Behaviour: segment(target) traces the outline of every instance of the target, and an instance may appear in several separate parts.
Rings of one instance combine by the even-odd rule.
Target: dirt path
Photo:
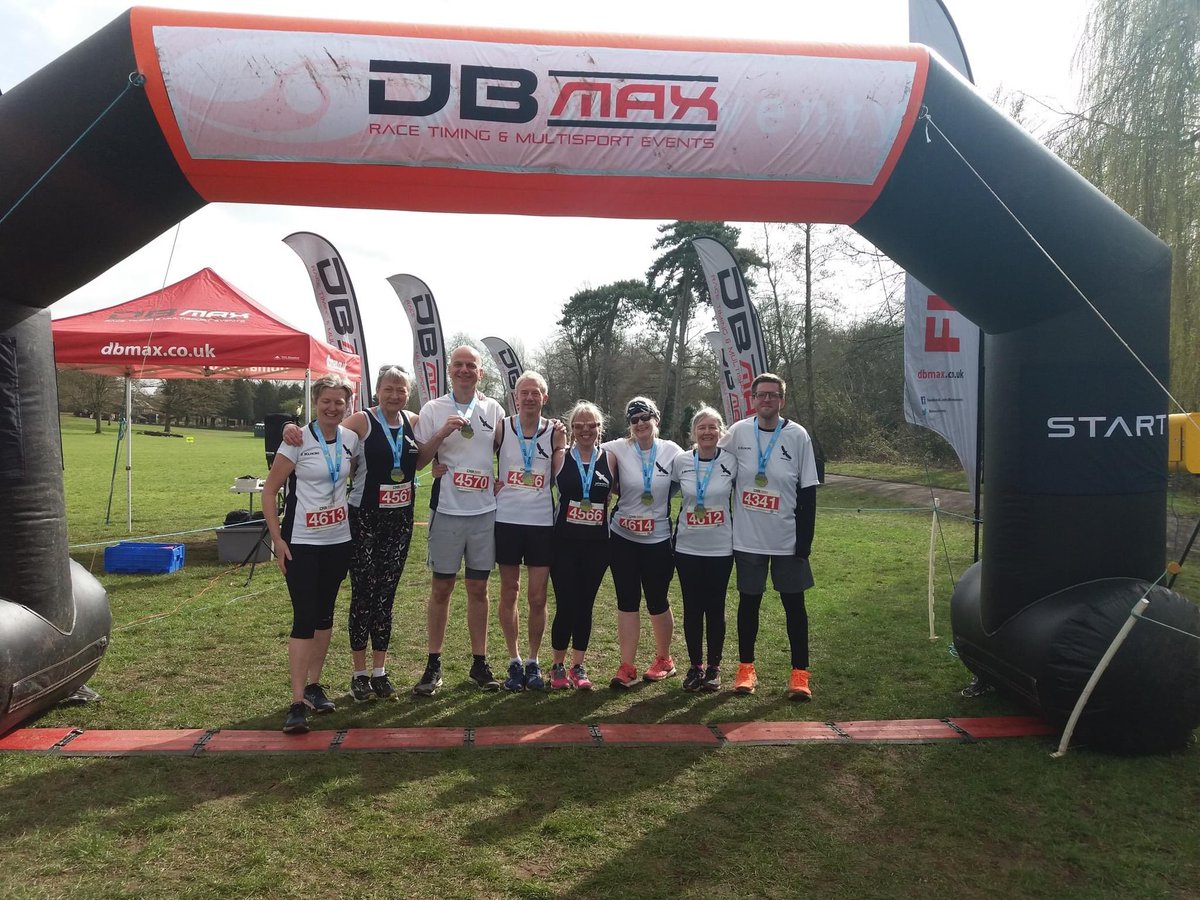
[[[927,486],[832,474],[826,474],[827,485],[848,488],[891,499],[898,505],[928,507],[932,505],[932,497],[937,497],[941,502],[942,508],[950,512],[968,517],[973,514],[973,503],[969,492],[940,488],[931,489]],[[1181,515],[1168,509],[1166,520],[1166,554],[1169,559],[1178,560],[1197,522],[1196,516]],[[1200,558],[1200,539],[1193,550],[1190,559]],[[983,518],[986,526],[986,514]]]

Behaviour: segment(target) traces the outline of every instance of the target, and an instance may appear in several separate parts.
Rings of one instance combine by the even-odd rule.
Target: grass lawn
[[[966,745],[460,750],[423,754],[104,760],[0,756],[0,896],[315,896],[398,897],[1193,896],[1200,881],[1200,764],[1195,750],[1162,758],[1122,759],[1079,750],[1055,762],[1047,739],[1019,739]],[[948,602],[954,579],[971,561],[972,530],[962,521],[944,517],[937,562],[938,640],[929,641],[925,609],[929,514],[871,511],[874,497],[822,488],[813,561],[818,584],[810,594],[815,702],[798,706],[782,698],[787,662],[781,607],[765,600],[758,659],[762,685],[753,697],[683,694],[678,678],[626,692],[485,695],[465,684],[469,660],[461,584],[452,606],[444,692],[432,700],[354,705],[347,697],[317,728],[577,722],[725,722],[768,719],[825,721],[1012,714],[1023,710],[993,695],[969,701],[958,694],[968,675],[948,650]],[[170,576],[103,575],[101,554],[76,550],[110,590],[115,624],[109,655],[91,684],[105,699],[95,706],[52,710],[36,724],[97,728],[279,728],[285,708],[289,602],[277,568],[261,565],[253,579],[218,562],[210,534],[189,538],[186,568]],[[245,499],[227,491],[236,475],[263,473],[262,442],[247,435],[185,430],[195,441],[146,437],[135,444],[135,532],[140,535],[215,526]],[[88,422],[63,420],[71,542],[76,544],[124,536],[123,491],[114,502],[114,526],[103,526],[114,438],[87,434]],[[390,672],[404,689],[418,676],[424,659],[425,533],[419,527],[397,599]],[[607,580],[597,604],[590,668],[605,681],[616,665],[615,602]],[[327,679],[340,702],[350,673],[344,630],[348,584],[339,602]],[[736,661],[735,594],[730,595],[726,664]],[[492,662],[503,663],[503,642],[493,622]],[[1181,577],[1178,587],[1195,597],[1200,591]],[[676,659],[684,655],[677,621]]]

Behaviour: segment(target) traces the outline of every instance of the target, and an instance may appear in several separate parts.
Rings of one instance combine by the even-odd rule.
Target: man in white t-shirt
[[[808,620],[804,592],[814,584],[809,561],[815,523],[817,471],[812,443],[805,428],[780,416],[786,393],[785,381],[775,374],[762,373],[752,381],[752,399],[756,415],[733,424],[721,445],[737,457],[738,465],[734,497],[733,542],[739,594],[738,625],[740,666],[734,683],[734,692],[753,693],[757,684],[754,657],[761,600],[766,587],[768,570],[785,610],[792,668],[787,695],[793,700],[808,701],[812,696],[809,680]]]
[[[460,346],[451,353],[449,364],[451,391],[424,404],[414,436],[424,449],[434,451],[446,471],[435,479],[430,499],[431,517],[428,539],[428,560],[432,575],[428,615],[428,657],[426,669],[413,690],[416,695],[432,696],[442,684],[441,659],[451,597],[460,567],[464,564],[467,599],[467,621],[473,656],[470,678],[483,690],[497,691],[500,685],[486,660],[487,625],[489,612],[488,577],[496,559],[494,531],[496,508],[493,458],[504,413],[499,403],[477,392],[483,369],[480,354],[471,346]]]

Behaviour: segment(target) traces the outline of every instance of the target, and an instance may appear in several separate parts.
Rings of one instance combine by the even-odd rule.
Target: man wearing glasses
[[[811,440],[805,428],[780,416],[786,393],[786,383],[777,375],[765,372],[756,377],[750,386],[756,415],[733,424],[721,445],[736,456],[738,465],[733,503],[733,542],[740,599],[737,617],[740,663],[733,687],[736,693],[753,693],[758,683],[754,663],[760,604],[766,588],[768,570],[785,610],[792,669],[787,694],[792,700],[810,701],[808,623],[804,592],[814,584],[809,561],[815,523],[817,469]]]

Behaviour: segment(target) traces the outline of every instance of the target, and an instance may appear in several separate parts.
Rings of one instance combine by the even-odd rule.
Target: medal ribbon
[[[777,422],[776,426],[765,452],[763,451],[761,443],[761,430],[758,426],[757,417],[755,423],[755,430],[756,446],[758,454],[758,475],[765,477],[765,472],[767,464],[781,432],[783,421],[782,416]]]
[[[466,420],[466,426],[470,426],[471,421],[477,402],[479,395],[476,393],[472,398],[471,402],[464,410],[459,404],[451,391],[450,396],[456,410],[460,416]]]
[[[343,454],[340,442],[337,438],[337,453],[330,455],[326,442],[322,435],[318,433],[314,423],[310,423],[310,429],[321,449],[326,462],[332,486],[331,500],[336,494],[336,488],[340,475]],[[340,438],[340,429],[337,437]]]
[[[703,480],[700,476],[701,468],[701,461],[698,455],[698,451],[693,451],[695,460],[696,474],[696,501],[695,506],[702,508],[706,505],[704,502],[707,489],[710,480],[716,463],[716,454],[708,463],[707,468],[704,473]]]
[[[579,472],[582,486],[582,500],[590,503],[590,490],[600,452],[597,448],[593,448],[591,460],[586,468],[582,461],[581,456],[577,447],[572,447],[571,453]]]
[[[393,468],[399,468],[401,459],[400,443],[402,439],[398,436],[397,438],[392,438],[391,427],[387,422],[380,408],[376,406],[375,411],[375,415],[381,426],[385,437],[392,451],[393,457]],[[401,412],[401,419],[400,432],[403,433],[403,426],[404,418]]]
[[[513,426],[519,440],[519,446],[523,459],[525,475],[532,474],[532,467],[538,434],[541,428],[542,420],[540,416],[533,437],[527,443],[523,433],[523,427],[518,416],[513,416]]]
[[[653,471],[657,453],[657,441],[654,442],[650,450],[648,461],[639,444],[634,440],[634,446],[641,462],[643,478],[643,494],[651,494]]]

